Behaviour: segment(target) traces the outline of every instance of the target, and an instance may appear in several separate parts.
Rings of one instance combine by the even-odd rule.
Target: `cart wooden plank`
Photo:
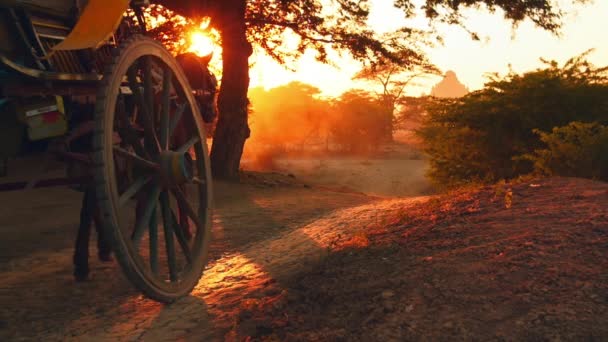
[[[68,36],[61,42],[52,48],[55,50],[75,50],[91,48],[97,48],[106,41],[113,34],[120,23],[123,15],[129,7],[129,0],[89,0],[77,23]]]

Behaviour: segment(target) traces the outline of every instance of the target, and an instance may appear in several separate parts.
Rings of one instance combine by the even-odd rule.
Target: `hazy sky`
[[[479,33],[483,41],[473,41],[465,31],[457,27],[447,26],[440,28],[445,40],[444,46],[428,49],[428,57],[443,71],[454,70],[461,82],[472,90],[482,88],[485,81],[484,73],[489,72],[507,73],[509,63],[515,71],[520,72],[534,69],[541,66],[540,57],[554,59],[561,63],[572,57],[594,47],[595,51],[589,59],[598,66],[608,65],[608,40],[605,36],[608,32],[608,0],[596,0],[591,4],[574,8],[568,6],[568,1],[561,1],[564,9],[570,9],[569,14],[565,19],[561,38],[534,27],[530,21],[523,22],[517,30],[513,31],[509,22],[503,20],[500,13],[490,14],[484,11],[467,11],[468,26]],[[257,65],[252,69],[251,76],[252,86],[260,86],[271,87],[297,80],[312,84],[322,89],[325,95],[337,95],[350,88],[358,86],[351,81],[351,76],[358,70],[359,66],[346,58],[340,60],[338,68],[314,62],[313,53],[308,53],[296,66],[297,72],[288,71],[264,56],[256,55]],[[369,23],[378,31],[389,30],[403,23],[403,17],[399,10],[393,9],[391,0],[373,0]],[[420,79],[421,86],[410,88],[410,95],[418,95],[423,92],[428,93],[431,86],[440,79],[432,78],[425,81]]]

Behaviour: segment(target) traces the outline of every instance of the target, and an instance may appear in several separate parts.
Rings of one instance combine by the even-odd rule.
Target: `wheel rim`
[[[98,196],[107,200],[104,218],[114,237],[118,258],[129,278],[149,296],[162,300],[170,300],[189,293],[200,277],[205,262],[209,239],[211,182],[204,128],[185,76],[173,58],[157,43],[144,39],[124,50],[107,83],[103,113],[104,132],[100,155],[104,166],[100,177],[104,185]]]

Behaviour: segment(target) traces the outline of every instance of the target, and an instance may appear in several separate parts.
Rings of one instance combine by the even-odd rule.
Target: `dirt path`
[[[2,246],[2,296],[0,340],[124,340],[161,341],[266,340],[329,341],[478,340],[606,340],[608,333],[608,184],[584,180],[561,178],[532,181],[511,186],[491,187],[454,193],[441,197],[383,200],[359,194],[304,187],[287,177],[252,180],[250,186],[222,184],[218,187],[218,209],[215,217],[213,259],[193,294],[171,305],[162,305],[139,296],[123,278],[116,266],[94,265],[95,279],[79,286],[71,282],[71,232],[75,224],[66,193],[49,193],[27,203],[25,197],[10,197],[11,209],[0,210]],[[33,215],[47,220],[19,225],[16,220],[27,208],[49,206],[43,197],[64,196],[54,205],[45,208],[52,216]],[[41,249],[34,253],[31,244]]]
[[[338,209],[372,202],[378,199],[361,194],[310,188],[288,177],[252,175],[243,185],[219,183],[216,187],[216,211],[214,216],[213,239],[209,268],[192,295],[168,306],[158,304],[139,295],[123,277],[117,265],[102,265],[94,258],[95,250],[91,250],[93,281],[76,285],[72,279],[71,255],[79,208],[79,193],[59,188],[0,194],[0,299],[0,340],[174,340],[182,338],[198,340],[221,339],[230,330],[247,298],[259,298],[275,294],[277,278],[285,271],[307,265],[308,254],[317,255],[324,250],[312,238],[299,233],[302,227]],[[293,234],[289,245],[281,244],[281,236]]]

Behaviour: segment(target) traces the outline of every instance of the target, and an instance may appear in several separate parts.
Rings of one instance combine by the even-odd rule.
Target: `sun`
[[[205,56],[215,51],[215,45],[213,41],[210,37],[199,31],[195,31],[190,33],[189,37],[190,43],[188,50],[188,52],[192,52],[200,56]]]
[[[199,56],[204,56],[208,55],[212,53],[217,54],[219,47],[217,43],[217,35],[215,31],[209,29],[209,20],[203,20],[198,26],[190,30],[188,34],[188,45],[187,52],[192,52]]]

